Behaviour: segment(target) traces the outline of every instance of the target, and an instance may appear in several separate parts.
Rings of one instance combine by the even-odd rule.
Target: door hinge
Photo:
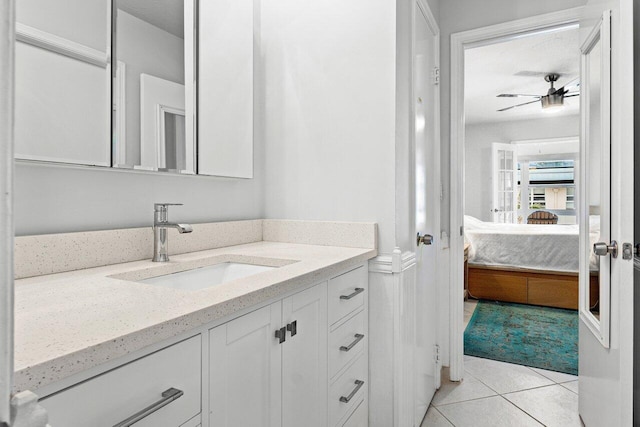
[[[438,344],[434,345],[434,362],[437,364],[435,365],[440,365],[441,361],[440,354],[440,348]]]
[[[464,236],[464,226],[460,226],[460,236]]]
[[[440,81],[440,71],[439,67],[434,67],[432,73],[432,81],[434,85],[439,85]]]

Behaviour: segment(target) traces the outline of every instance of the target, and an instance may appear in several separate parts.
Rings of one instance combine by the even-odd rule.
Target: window
[[[575,205],[576,188],[575,183],[575,160],[545,160],[543,161],[522,161],[518,163],[518,185],[519,195],[518,200],[519,222],[525,222],[529,214],[536,210],[543,210],[550,211],[564,217],[567,222],[575,222],[576,218]],[[522,195],[523,189],[527,195],[527,204],[522,204]],[[528,182],[523,182],[524,178]]]

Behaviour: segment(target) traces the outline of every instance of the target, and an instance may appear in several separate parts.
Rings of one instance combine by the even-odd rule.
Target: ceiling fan
[[[536,98],[534,100],[497,110],[499,112],[505,111],[530,104],[540,101],[543,109],[558,108],[564,106],[564,98],[579,96],[580,92],[568,93],[574,88],[579,89],[579,78],[572,81],[564,86],[557,89],[554,87],[554,83],[560,78],[560,75],[556,73],[550,73],[543,78],[550,83],[550,87],[546,95],[505,94],[500,94],[496,97],[506,97],[510,98],[523,97],[531,97]]]

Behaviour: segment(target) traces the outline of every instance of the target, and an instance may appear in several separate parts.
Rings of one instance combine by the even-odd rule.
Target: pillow
[[[484,222],[474,217],[469,215],[465,215],[464,218],[464,225],[465,229],[475,229],[480,228],[483,226]]]

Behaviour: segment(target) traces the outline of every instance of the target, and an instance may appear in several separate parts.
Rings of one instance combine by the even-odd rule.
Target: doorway
[[[465,293],[491,301],[501,301],[498,306],[534,307],[572,309],[575,355],[573,375],[577,370],[579,230],[577,208],[575,204],[580,172],[578,141],[580,130],[579,102],[580,49],[578,32],[579,10],[570,10],[452,35],[452,83],[451,222],[452,226],[451,253],[452,260],[450,297],[451,327],[451,355],[450,380],[459,381],[464,377],[465,366],[483,365],[464,355]],[[474,227],[486,236],[496,224],[514,229],[534,223],[536,219],[572,229],[570,240],[575,248],[565,261],[572,266],[546,265],[547,261],[558,261],[557,257],[536,260],[537,265],[520,265],[521,261],[513,259],[497,268],[468,270],[463,267],[465,259],[491,254],[465,252],[465,235]],[[577,386],[577,377],[560,377],[548,372],[537,372],[538,366],[525,367],[527,360],[519,360],[506,370],[505,381],[522,371],[528,372],[526,381],[539,381],[533,387],[545,387],[570,398],[572,417],[577,418],[578,398],[575,392],[562,385],[565,381]],[[553,57],[537,57],[534,48],[554,43],[562,44],[573,31],[572,65],[552,63]],[[497,289],[465,287],[465,279],[469,274],[501,282],[498,291],[507,291],[504,295],[491,294]],[[570,288],[569,307],[548,296],[549,280]],[[521,58],[538,58],[530,63],[499,64],[500,56],[511,42]],[[511,236],[505,238],[523,247],[501,252],[500,256],[521,254],[536,239]],[[473,65],[474,53],[487,70],[483,77],[481,70],[471,77],[466,73],[468,65]],[[468,95],[486,96],[487,101],[478,103],[475,111],[467,109]],[[488,362],[485,367],[489,375],[498,375],[499,369]],[[528,283],[545,286],[528,293]],[[516,384],[514,390],[504,388],[504,394],[522,392]],[[557,116],[541,117],[544,109],[546,114],[553,110]],[[554,100],[552,95],[574,95]],[[497,262],[485,259],[485,264],[496,266]],[[473,138],[477,142],[475,148],[468,145]],[[562,128],[564,132],[551,132],[552,128]],[[476,89],[469,89],[475,77]],[[493,77],[495,87],[487,88]],[[468,321],[472,314],[467,303]],[[550,121],[556,122],[552,127],[544,125]],[[506,242],[499,242],[497,246],[504,248]],[[522,80],[525,85],[517,86],[517,80]],[[529,126],[523,132],[515,129]],[[502,135],[493,131],[502,128]],[[559,109],[548,101],[557,102]],[[542,55],[549,47],[540,49]]]
[[[451,166],[451,226],[453,230],[451,238],[450,336],[451,344],[451,380],[462,380],[464,369],[463,342],[463,271],[459,266],[463,264],[464,204],[464,163],[464,70],[466,49],[493,43],[508,36],[522,36],[563,25],[579,22],[581,30],[581,74],[583,90],[581,113],[580,163],[576,167],[582,190],[578,192],[580,222],[580,293],[579,342],[580,348],[579,413],[586,425],[631,425],[632,403],[633,330],[632,326],[633,308],[633,264],[631,260],[633,235],[633,182],[625,178],[633,169],[633,39],[625,35],[633,33],[633,1],[620,0],[520,20],[452,35]],[[596,287],[600,304],[594,308],[590,305],[592,292],[589,258],[592,252],[599,257]],[[589,237],[592,213],[600,217],[600,241],[592,246]],[[592,204],[593,181],[600,179],[599,203]],[[591,157],[593,143],[598,143],[601,155]],[[590,170],[594,158],[599,161],[600,170]]]

